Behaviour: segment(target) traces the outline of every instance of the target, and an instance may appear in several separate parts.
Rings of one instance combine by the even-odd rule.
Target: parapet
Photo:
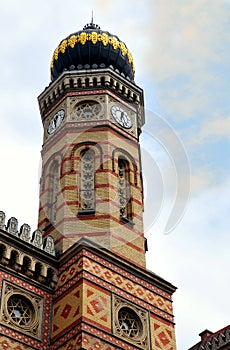
[[[5,222],[6,217],[4,212],[0,210],[0,230],[3,230],[16,237],[17,237],[22,240],[29,243],[37,248],[41,249],[46,252],[54,256],[55,256],[54,241],[53,237],[52,236],[48,236],[43,240],[42,236],[42,232],[38,230],[36,230],[31,234],[31,227],[27,224],[24,223],[20,228],[18,231],[18,221],[15,217],[11,217],[8,221],[6,225]]]
[[[11,217],[5,225],[5,213],[0,210],[0,270],[16,274],[24,279],[25,278],[31,282],[39,284],[40,287],[53,292],[57,286],[58,276],[57,260],[55,255],[54,242],[53,237],[49,236],[43,239],[41,231],[35,230],[31,235],[31,227],[27,224],[23,224],[18,230],[18,221],[15,217]]]

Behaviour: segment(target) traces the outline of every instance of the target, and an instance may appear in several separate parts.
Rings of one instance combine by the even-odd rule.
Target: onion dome
[[[124,76],[133,81],[135,70],[132,55],[126,46],[117,36],[113,35],[106,31],[101,30],[99,26],[92,22],[84,26],[83,30],[77,32],[70,35],[65,39],[61,41],[61,42],[54,52],[51,63],[51,79],[54,80],[64,71],[69,70],[92,69],[103,68],[112,66],[113,68]]]

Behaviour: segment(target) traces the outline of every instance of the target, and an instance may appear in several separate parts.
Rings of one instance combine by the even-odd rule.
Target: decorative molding
[[[42,325],[43,303],[43,298],[18,286],[8,282],[9,281],[3,281],[2,293],[1,300],[1,310],[0,323],[15,330],[31,336],[37,339],[41,339],[42,333]]]
[[[112,46],[114,50],[120,50],[123,56],[127,56],[129,64],[130,63],[131,64],[133,73],[135,72],[135,69],[132,55],[131,54],[124,43],[120,41],[117,37],[109,35],[105,32],[98,33],[96,32],[88,33],[84,31],[77,35],[73,34],[72,36],[68,38],[68,40],[64,39],[60,44],[55,50],[51,61],[50,68],[52,69],[54,66],[55,61],[57,61],[60,53],[65,53],[65,52],[68,48],[73,49],[79,43],[84,46],[88,41],[91,41],[94,45],[98,42],[102,42],[103,46],[107,46],[110,45]]]
[[[125,299],[113,294],[112,297],[112,302],[113,324],[113,334],[137,346],[142,349],[150,349],[149,321],[149,316],[148,311],[132,303]]]
[[[21,240],[29,243],[53,256],[55,256],[54,242],[53,236],[48,236],[44,241],[42,236],[42,232],[38,230],[35,230],[32,234],[32,238],[31,235],[31,229],[29,225],[27,224],[23,224],[18,232],[18,221],[15,217],[11,217],[8,221],[7,225],[5,225],[5,213],[2,211],[0,211],[0,229],[4,230],[12,235],[17,237]],[[47,248],[47,243],[49,246],[49,248]]]

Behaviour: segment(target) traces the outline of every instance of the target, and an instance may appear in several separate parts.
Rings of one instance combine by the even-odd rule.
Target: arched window
[[[56,219],[57,203],[57,198],[59,186],[59,166],[57,161],[54,161],[50,168],[49,185],[49,211],[48,215],[49,219],[52,224],[55,223]]]
[[[80,214],[86,214],[90,212],[93,213],[95,212],[95,158],[95,154],[93,150],[91,149],[87,149],[89,150],[84,150],[81,154],[81,172],[80,177],[81,175],[80,182]]]
[[[132,199],[131,195],[130,176],[130,169],[128,161],[122,158],[118,158],[118,191],[119,197],[120,213],[120,217],[124,219],[132,220]]]
[[[74,88],[74,81],[75,80],[71,79],[70,78],[69,83],[70,88]]]

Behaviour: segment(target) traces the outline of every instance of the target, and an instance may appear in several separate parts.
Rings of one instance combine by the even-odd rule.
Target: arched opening
[[[132,221],[133,217],[132,212],[132,198],[131,194],[130,177],[130,168],[129,163],[126,159],[119,157],[118,160],[118,189],[119,199],[120,213],[120,217]]]
[[[41,263],[37,262],[35,265],[34,278],[37,280],[40,276],[42,273],[43,268]]]
[[[30,269],[31,265],[31,259],[28,257],[26,255],[23,259],[22,269],[22,273],[27,274],[28,274],[28,270]]]
[[[93,87],[97,87],[97,78],[94,77],[93,80]]]
[[[101,77],[101,86],[105,86],[105,77]]]
[[[81,88],[82,87],[82,83],[80,78],[78,78],[77,83],[78,88]]]
[[[81,153],[81,158],[80,185],[80,209],[83,213],[94,212],[95,210],[95,152],[91,149],[87,149],[82,152]]]
[[[74,81],[75,80],[71,79],[69,81],[70,88],[74,88]]]
[[[85,81],[85,86],[88,87],[89,87],[89,78],[86,78]]]
[[[59,187],[59,165],[57,161],[54,161],[50,168],[49,179],[49,200],[48,217],[49,219],[52,224],[56,222],[57,202],[58,193]]]
[[[19,255],[17,251],[13,250],[12,250],[9,262],[9,266],[10,268],[15,269],[17,266]]]
[[[48,268],[47,273],[46,281],[48,285],[53,281],[54,273],[54,271],[50,268]]]
[[[3,261],[5,257],[6,251],[6,246],[2,244],[0,246],[0,262],[4,262]]]

